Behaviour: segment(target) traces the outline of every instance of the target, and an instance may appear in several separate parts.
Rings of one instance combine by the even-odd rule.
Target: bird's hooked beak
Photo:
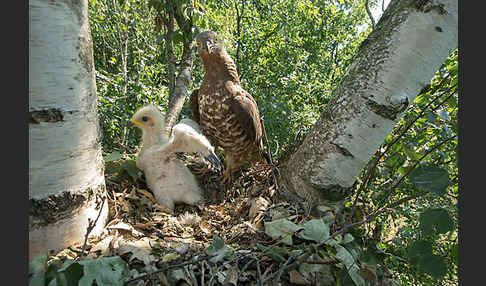
[[[221,162],[217,156],[214,152],[215,151],[210,150],[210,155],[209,155],[205,158],[219,171],[221,171],[223,167],[222,163]]]
[[[138,127],[143,127],[144,125],[140,122],[136,121],[135,119],[131,118],[130,121],[132,123],[135,125],[140,126]]]
[[[206,48],[209,54],[212,54],[215,46],[215,43],[208,41],[206,43]]]
[[[212,54],[216,47],[216,43],[211,40],[207,40],[202,43],[202,50],[208,52],[210,54]]]

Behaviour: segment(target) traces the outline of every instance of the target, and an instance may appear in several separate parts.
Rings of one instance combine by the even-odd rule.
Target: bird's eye
[[[143,120],[144,122],[148,121],[148,117],[147,116],[143,116],[142,118],[142,122]]]
[[[218,37],[215,37],[214,40],[214,42],[218,42],[219,41]]]
[[[201,46],[200,42],[196,41],[196,46],[199,47]]]

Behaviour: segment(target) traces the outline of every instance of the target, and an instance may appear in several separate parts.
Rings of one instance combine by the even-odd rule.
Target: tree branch
[[[374,29],[375,25],[375,21],[370,10],[369,5],[369,0],[366,0],[365,5],[366,11],[371,21],[372,28]]]
[[[183,14],[182,6],[178,6],[173,2],[172,7],[174,12],[173,16],[183,34],[183,47],[181,63],[177,78],[174,77],[174,82],[173,91],[170,95],[165,118],[166,121],[165,130],[166,135],[169,136],[172,128],[176,123],[184,103],[187,96],[187,90],[191,82],[192,60],[192,33],[191,29],[193,25],[192,20],[192,15],[189,14],[190,19],[186,19]]]

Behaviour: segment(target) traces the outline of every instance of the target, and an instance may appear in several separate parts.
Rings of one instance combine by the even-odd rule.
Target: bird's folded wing
[[[252,140],[258,144],[260,142],[262,135],[262,130],[259,113],[256,101],[254,99],[249,93],[242,89],[239,85],[229,81],[225,83],[225,85],[228,91],[234,95],[231,102],[231,110],[235,115],[240,125],[244,130],[245,134]]]
[[[189,99],[189,104],[192,114],[192,118],[195,122],[199,123],[200,119],[199,108],[198,93],[199,89],[195,89],[191,94],[190,98]]]
[[[173,127],[171,136],[172,142],[171,150],[174,152],[188,152],[186,153],[197,152],[202,154],[205,156],[209,155],[210,151],[214,150],[207,138],[202,135],[189,125],[181,122],[177,124]]]

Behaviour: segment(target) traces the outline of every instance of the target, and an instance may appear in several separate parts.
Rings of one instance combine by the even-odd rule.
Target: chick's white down
[[[170,138],[165,137],[163,131],[165,123],[163,114],[153,105],[149,105],[141,108],[135,113],[131,120],[136,126],[142,129],[142,144],[136,160],[137,167],[144,172],[147,184],[154,194],[156,199],[159,204],[173,210],[175,203],[179,202],[194,205],[201,199],[201,191],[194,176],[182,161],[176,158],[175,152],[197,152],[208,159],[212,163],[217,165],[221,164],[214,153],[214,148],[202,134],[197,123],[189,119],[184,119],[174,126]]]

